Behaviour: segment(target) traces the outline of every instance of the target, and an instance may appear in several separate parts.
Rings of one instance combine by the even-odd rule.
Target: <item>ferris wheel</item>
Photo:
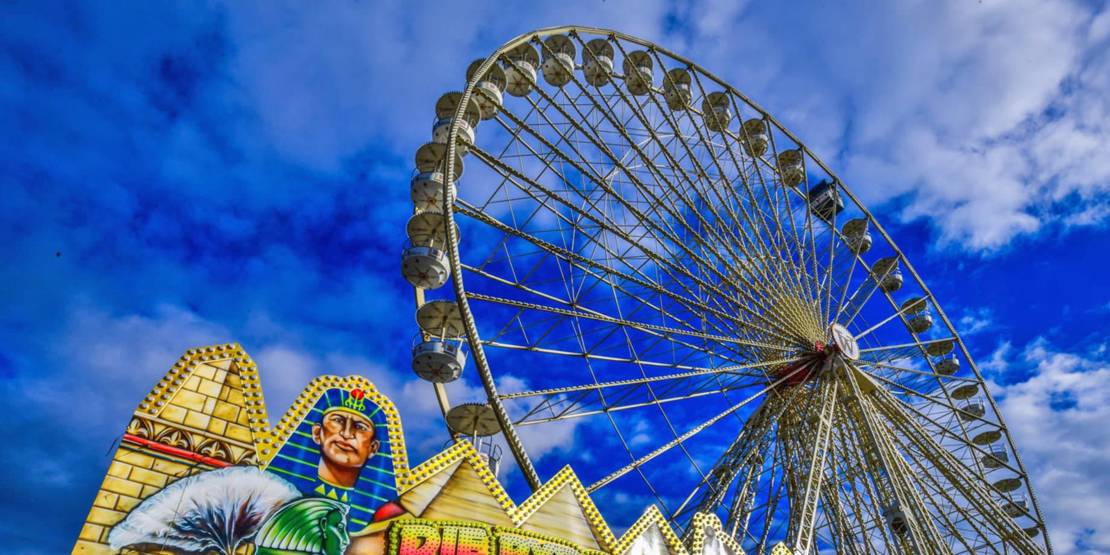
[[[736,89],[690,61],[648,41],[603,29],[564,26],[521,35],[468,67],[464,89],[439,98],[431,141],[417,151],[402,273],[416,289],[418,333],[413,345],[413,370],[433,384],[449,424],[454,434],[478,439],[501,433],[516,466],[533,489],[542,481],[536,468],[571,462],[595,499],[654,502],[673,523],[684,527],[696,512],[714,513],[748,553],[763,553],[780,540],[802,554],[832,549],[847,553],[1039,553],[1052,551],[1028,476],[995,403],[960,337],[904,254],[841,180],[791,133]],[[466,371],[476,373],[488,398],[452,409],[443,386]],[[539,440],[570,433],[576,445],[533,458]]]

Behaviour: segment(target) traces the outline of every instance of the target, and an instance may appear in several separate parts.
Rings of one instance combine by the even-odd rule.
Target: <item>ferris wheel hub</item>
[[[854,360],[858,359],[860,353],[858,343],[852,333],[848,331],[845,327],[839,324],[834,324],[830,327],[829,336],[829,341],[831,346],[835,347],[836,351],[842,356],[850,360]]]

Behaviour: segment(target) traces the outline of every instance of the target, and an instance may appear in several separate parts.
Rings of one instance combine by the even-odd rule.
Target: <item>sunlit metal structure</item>
[[[798,553],[1043,553],[1052,551],[1026,470],[993,399],[952,323],[898,246],[844,183],[794,135],[747,97],[698,65],[660,46],[611,30],[562,26],[521,35],[470,66],[462,93],[447,93],[437,105],[433,140],[417,154],[404,274],[415,287],[423,349],[435,349],[447,371],[428,372],[428,350],[414,349],[414,367],[423,378],[431,375],[445,415],[451,406],[442,383],[458,378],[469,363],[485,389],[488,406],[520,471],[533,487],[541,482],[519,429],[583,422],[592,464],[578,470],[596,496],[614,488],[646,496],[672,521],[683,526],[696,512],[715,513],[747,553],[762,553],[782,539]]]

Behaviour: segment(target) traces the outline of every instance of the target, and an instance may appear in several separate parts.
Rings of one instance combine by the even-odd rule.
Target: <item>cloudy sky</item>
[[[444,441],[430,392],[408,370],[407,349],[414,330],[412,293],[397,272],[412,152],[427,139],[434,102],[443,91],[461,88],[466,65],[521,32],[565,22],[610,27],[665,44],[726,79],[770,111],[836,170],[887,227],[957,323],[990,380],[1032,475],[1058,553],[1110,553],[1110,306],[1106,254],[1110,231],[1110,10],[1101,2],[963,0],[904,2],[682,2],[565,0],[547,3],[452,2],[65,3],[4,1],[0,21],[0,199],[0,394],[8,411],[2,425],[5,465],[0,493],[0,543],[15,553],[60,553],[70,548],[134,404],[185,348],[238,340],[261,366],[270,412],[278,412],[315,373],[366,373],[397,398],[420,459]]]

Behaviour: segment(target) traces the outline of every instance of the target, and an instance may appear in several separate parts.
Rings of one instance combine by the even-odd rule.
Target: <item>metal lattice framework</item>
[[[450,405],[442,383],[458,378],[467,349],[518,468],[534,488],[540,481],[525,438],[576,425],[583,436],[577,466],[596,498],[617,490],[651,499],[673,522],[684,526],[696,512],[715,512],[745,551],[761,553],[782,539],[802,553],[831,549],[848,553],[1037,553],[1052,551],[1026,472],[991,395],[950,321],[892,239],[844,184],[791,133],[740,92],[688,60],[646,41],[608,30],[564,26],[522,35],[471,66],[465,89],[440,99],[433,141],[418,152],[404,273],[415,286],[422,332],[414,352],[414,370],[433,382],[445,414]]]

